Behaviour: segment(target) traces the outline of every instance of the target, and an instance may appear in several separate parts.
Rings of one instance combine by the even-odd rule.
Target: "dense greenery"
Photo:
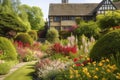
[[[20,41],[26,45],[28,44],[31,45],[33,44],[33,40],[30,35],[29,35],[26,33],[20,33],[16,36],[15,41]]]
[[[97,17],[97,21],[100,28],[104,29],[108,29],[115,26],[119,26],[120,24],[120,11],[109,11],[104,14],[106,15],[98,15]]]
[[[47,40],[50,42],[55,42],[59,40],[59,36],[58,31],[54,28],[50,28],[47,33]]]
[[[32,37],[33,40],[37,40],[37,31],[33,30],[29,31],[28,30],[28,34]]]
[[[109,33],[108,33],[99,39],[96,43],[92,49],[90,53],[90,57],[94,60],[99,60],[103,57],[108,57],[111,55],[109,54],[114,54],[118,52],[120,52],[120,30],[115,30],[113,31]]]
[[[42,29],[44,25],[44,21],[42,17],[43,17],[43,15],[41,9],[38,7],[33,6],[35,7],[31,7],[27,5],[21,5],[20,8],[20,14],[19,14],[21,18],[27,22],[27,24],[28,22],[30,27],[31,25],[31,29],[36,30]]]
[[[3,75],[8,73],[10,69],[10,67],[8,63],[1,63],[0,66],[0,75]]]
[[[2,37],[0,37],[0,50],[2,50],[2,54],[0,55],[0,59],[5,60],[16,60],[17,59],[17,55],[16,50],[11,41],[6,38]]]
[[[18,16],[14,16],[13,14],[9,14],[9,13],[0,13],[0,30],[2,31],[0,33],[2,35],[4,36],[10,35],[9,33],[11,30],[15,32],[18,32],[18,31],[27,31],[28,27],[24,25],[24,24]],[[12,35],[12,34],[11,35]]]
[[[89,22],[82,22],[80,23],[78,28],[74,31],[76,35],[77,33],[78,36],[82,36],[83,34],[87,37],[89,38],[93,36],[93,37],[98,38],[100,30],[97,24],[96,23],[96,22],[91,21]]]

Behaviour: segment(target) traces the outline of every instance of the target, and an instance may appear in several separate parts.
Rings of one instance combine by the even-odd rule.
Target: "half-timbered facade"
[[[64,30],[70,28],[72,26],[76,25],[76,21],[75,23],[76,18],[80,18],[87,21],[92,20],[94,20],[98,14],[105,14],[106,10],[107,11],[119,10],[120,8],[120,2],[113,3],[111,0],[104,0],[100,3],[99,4],[97,3],[89,3],[81,4],[69,3],[68,0],[62,0],[62,3],[58,4],[56,3],[55,5],[54,3],[50,4],[49,9],[49,16],[48,14],[49,20],[49,25],[50,27],[54,27],[58,30]]]

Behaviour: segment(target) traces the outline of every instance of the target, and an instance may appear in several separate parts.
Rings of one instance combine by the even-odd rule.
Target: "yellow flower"
[[[86,73],[87,77],[91,78],[91,76],[89,72]]]
[[[99,71],[99,69],[97,68],[94,69],[97,71]]]
[[[106,62],[109,62],[109,59],[106,59]]]
[[[116,76],[117,79],[120,79],[120,76]]]
[[[73,75],[70,75],[70,79],[74,78],[73,77]]]
[[[73,70],[69,69],[71,70],[69,70],[71,75],[75,74],[74,73]]]
[[[81,70],[85,73],[89,71],[88,70],[85,66],[85,68],[82,69],[84,70]]]
[[[120,76],[120,73],[117,73],[118,76]]]
[[[98,79],[98,76],[96,75],[92,78],[97,79]]]
[[[99,66],[103,66],[103,63],[101,62],[97,65]]]
[[[106,61],[104,60],[100,61],[104,63]]]
[[[112,71],[109,69],[105,70],[109,73]]]
[[[91,59],[87,57],[87,60],[89,60]]]
[[[117,73],[116,78],[119,79],[120,79],[120,73]]]
[[[96,66],[96,62],[95,61],[92,63],[95,67]]]
[[[106,78],[102,78],[102,80],[108,80]]]

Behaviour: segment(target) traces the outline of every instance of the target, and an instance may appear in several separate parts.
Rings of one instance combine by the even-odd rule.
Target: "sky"
[[[41,8],[44,16],[45,21],[47,17],[48,18],[49,4],[52,3],[61,3],[61,0],[21,0],[22,5],[23,4],[26,4],[30,6],[37,6]],[[69,0],[69,3],[98,3],[102,1],[103,0]]]

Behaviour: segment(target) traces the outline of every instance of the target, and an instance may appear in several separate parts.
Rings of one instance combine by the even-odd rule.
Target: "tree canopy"
[[[97,21],[100,27],[100,28],[104,29],[108,29],[115,26],[120,26],[120,11],[110,11],[106,12],[103,16],[103,13],[102,15],[98,15],[97,17]]]

